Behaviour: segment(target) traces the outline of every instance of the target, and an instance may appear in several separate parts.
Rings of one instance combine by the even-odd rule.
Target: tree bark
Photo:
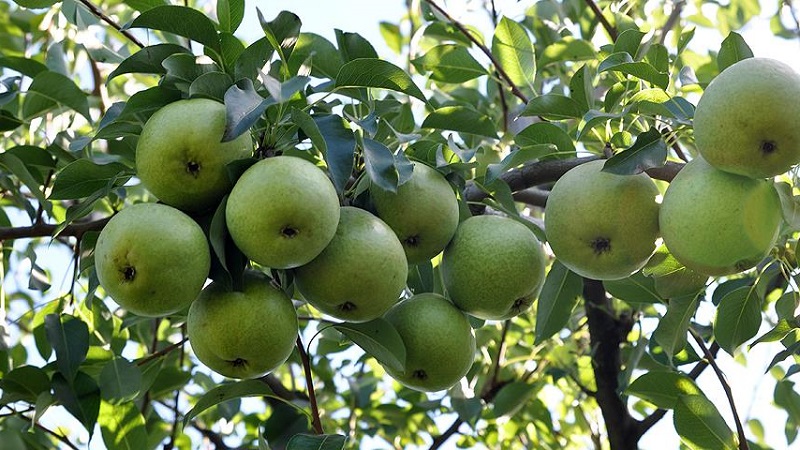
[[[623,397],[619,391],[619,379],[622,363],[620,345],[625,342],[633,324],[630,318],[617,316],[608,297],[601,281],[584,279],[583,293],[592,350],[592,359],[596,388],[595,398],[601,410],[606,427],[611,450],[634,450],[638,448],[638,441],[641,435],[638,421],[631,416]]]

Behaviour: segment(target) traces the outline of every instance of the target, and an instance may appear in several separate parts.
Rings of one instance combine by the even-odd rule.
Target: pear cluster
[[[545,224],[548,241],[555,256],[572,271],[590,279],[611,280],[626,278],[643,267],[654,251],[657,238],[661,236],[666,247],[680,263],[700,274],[712,276],[728,275],[751,269],[768,255],[778,237],[782,214],[779,198],[770,177],[786,172],[800,161],[800,130],[796,119],[800,113],[800,76],[783,63],[763,58],[750,58],[731,65],[709,84],[697,106],[694,121],[694,132],[699,155],[688,163],[670,183],[659,206],[657,186],[646,174],[618,175],[602,171],[605,162],[593,161],[571,169],[554,184],[545,208]]]
[[[237,179],[229,176],[230,163],[252,157],[253,146],[248,134],[222,143],[226,122],[226,106],[215,101],[194,99],[173,102],[155,113],[143,128],[136,152],[137,174],[143,186],[160,201],[128,206],[113,217],[101,233],[95,251],[96,270],[102,287],[124,309],[135,314],[154,317],[185,314],[189,341],[196,357],[213,371],[231,378],[254,378],[283,365],[294,349],[299,328],[294,296],[330,317],[347,322],[364,322],[382,318],[394,326],[406,346],[405,370],[387,367],[388,374],[415,390],[434,391],[451,387],[471,369],[476,349],[475,335],[468,315],[484,319],[502,320],[527,311],[543,285],[546,260],[541,244],[527,226],[508,217],[479,216],[460,221],[461,207],[452,186],[439,171],[417,162],[409,179],[390,192],[373,183],[369,190],[369,209],[341,205],[341,199],[325,171],[309,159],[292,156],[274,156],[254,162]],[[208,282],[216,252],[207,234],[221,226],[222,218],[231,242],[250,263],[238,280]],[[408,270],[418,264],[429,264],[439,254],[445,295],[422,293],[409,297]],[[291,284],[282,286],[265,273],[284,270]]]

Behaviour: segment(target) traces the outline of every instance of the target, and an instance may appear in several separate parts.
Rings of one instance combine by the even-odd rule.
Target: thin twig
[[[477,39],[466,27],[451,16],[441,7],[432,0],[423,0],[439,12],[459,30],[463,34],[481,50],[491,61],[500,77],[508,86],[513,94],[517,97],[524,103],[528,103],[529,99],[510,78],[503,68],[499,61],[495,58],[490,49]]]
[[[81,450],[77,446],[70,441],[67,437],[56,432],[42,425],[38,421],[34,423],[35,427],[49,434],[57,439],[65,445],[74,450]]]
[[[618,32],[615,27],[611,24],[603,14],[601,10],[593,0],[585,0],[585,3],[590,7],[597,18],[603,27],[609,35],[612,41],[616,41],[618,36]]]
[[[703,339],[694,329],[690,328],[689,330],[695,341],[703,352],[710,365],[714,371],[724,391],[732,412],[738,436],[740,450],[749,450],[749,447],[742,423],[737,410],[731,389],[723,373],[717,364],[715,357],[706,345]]]
[[[324,434],[324,430],[322,424],[316,398],[311,371],[311,365],[309,356],[299,336],[298,335],[296,342],[296,346],[298,350],[304,370],[312,413],[312,423],[314,430],[317,434]]]
[[[658,42],[663,45],[665,41],[666,36],[670,30],[672,30],[679,20],[683,9],[685,5],[685,0],[675,0],[673,3],[673,7],[671,12],[664,25],[661,29],[659,33],[659,38]]]
[[[170,345],[158,351],[156,351],[145,357],[137,361],[136,364],[137,366],[141,366],[155,359],[163,356],[179,348],[182,348],[183,344],[189,340],[185,336],[181,341]]]
[[[93,4],[88,0],[78,0],[85,6],[96,16],[120,33],[139,48],[143,48],[146,46],[140,41],[129,31],[124,29],[110,17],[103,12],[99,7]]]
[[[182,390],[180,389],[176,389],[173,408],[173,420],[169,442],[164,446],[164,450],[170,450],[174,448],[177,434],[179,419],[180,419],[179,404],[180,397]],[[180,348],[179,367],[183,367],[185,360],[186,353],[185,350],[185,346],[181,345]],[[187,341],[186,335],[187,327],[185,322],[181,327],[181,338],[182,336],[181,344]]]

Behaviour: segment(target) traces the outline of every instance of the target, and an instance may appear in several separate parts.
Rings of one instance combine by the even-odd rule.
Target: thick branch
[[[463,34],[479,48],[491,61],[500,77],[509,87],[512,93],[524,103],[528,103],[529,99],[527,97],[513,81],[496,58],[494,56],[489,48],[480,41],[462,24],[449,15],[444,9],[432,0],[423,0],[445,17],[449,21]]]
[[[617,40],[618,34],[616,29],[607,19],[603,14],[601,10],[595,2],[594,0],[585,0],[586,4],[590,7],[597,18],[610,37],[612,42]]]
[[[41,223],[23,227],[0,227],[0,241],[20,239],[25,238],[48,237],[53,235],[60,225],[56,224],[45,224]],[[88,222],[74,223],[66,226],[58,235],[61,236],[75,237],[79,239],[88,231],[96,231],[102,229],[110,219],[110,217]]]
[[[625,342],[633,324],[631,319],[617,316],[608,297],[601,281],[584,279],[583,295],[592,349],[592,357],[594,376],[597,390],[594,397],[600,407],[606,427],[611,450],[636,450],[638,441],[638,423],[631,415],[619,391],[619,378],[622,362],[620,345]]]
[[[92,13],[121,34],[130,41],[140,48],[144,48],[146,46],[134,36],[130,31],[122,29],[122,27],[106,14],[97,6],[93,4],[88,0],[79,0],[81,4],[87,7]]]

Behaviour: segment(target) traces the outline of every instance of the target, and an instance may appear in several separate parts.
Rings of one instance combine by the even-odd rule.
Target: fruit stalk
[[[316,398],[311,371],[311,366],[310,359],[300,337],[298,335],[296,342],[296,346],[301,359],[304,371],[312,413],[312,425],[316,433],[321,435],[325,433],[322,424]]]

